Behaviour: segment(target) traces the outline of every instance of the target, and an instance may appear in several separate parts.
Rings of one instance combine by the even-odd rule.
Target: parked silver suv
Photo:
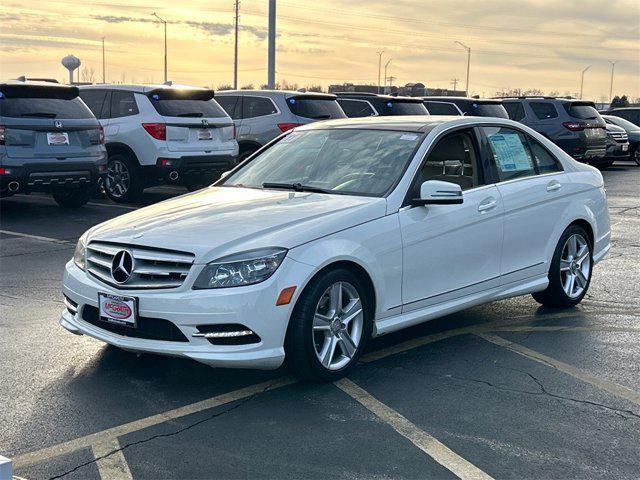
[[[321,120],[347,117],[336,101],[336,95],[309,92],[264,90],[227,90],[217,92],[216,99],[234,121],[236,128],[239,147],[239,161],[243,160],[263,146],[284,132],[297,126]]]
[[[51,193],[58,205],[71,208],[80,207],[88,201],[91,191],[96,185],[100,176],[106,172],[106,154],[102,127],[91,112],[79,97],[78,87],[43,82],[9,81],[0,85],[0,196],[8,196],[18,193],[42,192]]]

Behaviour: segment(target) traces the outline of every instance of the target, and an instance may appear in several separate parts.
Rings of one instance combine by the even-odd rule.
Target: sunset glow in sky
[[[472,48],[471,92],[490,97],[504,88],[532,88],[574,94],[579,91],[581,70],[591,65],[585,76],[584,97],[596,101],[609,100],[610,60],[616,60],[614,93],[640,97],[640,3],[636,0],[486,0],[482,1],[408,0],[283,0],[278,2],[277,80],[305,85],[348,82],[377,84],[378,50],[384,50],[383,63],[392,58],[387,71],[395,85],[420,81],[431,87],[452,87],[452,79],[458,78],[458,87],[464,88],[466,53],[455,41],[460,41]],[[18,76],[67,78],[59,59],[71,53],[83,60],[83,78],[102,81],[101,38],[105,36],[107,82],[161,82],[163,74],[163,29],[151,13],[155,11],[168,22],[169,78],[176,83],[215,87],[232,82],[233,54],[233,0],[183,0],[174,2],[106,0],[84,2],[68,0],[5,0],[0,17],[0,77],[4,79]],[[267,44],[267,0],[241,0],[239,85],[252,84],[257,87],[266,82]]]

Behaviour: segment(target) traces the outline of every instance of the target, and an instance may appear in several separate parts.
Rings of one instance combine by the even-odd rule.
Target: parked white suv
[[[164,182],[183,184],[190,190],[202,187],[216,179],[235,164],[238,153],[238,145],[235,139],[235,128],[231,119],[214,100],[214,92],[210,89],[161,85],[101,85],[80,86],[80,96],[103,126],[108,157],[108,170],[103,184],[107,195],[116,202],[127,202],[135,200],[142,192],[145,187]]]
[[[132,212],[94,227],[80,238],[73,259],[67,263],[63,278],[66,307],[59,323],[71,332],[88,335],[128,350],[177,355],[218,366],[276,368],[286,359],[301,376],[333,381],[354,366],[368,339],[485,302],[531,293],[543,305],[566,308],[578,304],[588,291],[593,267],[610,249],[610,223],[602,175],[593,167],[578,163],[542,135],[507,118],[398,116],[334,120],[309,124],[290,131],[241,164],[212,187]]]

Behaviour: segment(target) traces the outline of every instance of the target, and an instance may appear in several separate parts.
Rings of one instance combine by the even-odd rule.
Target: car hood
[[[384,216],[386,212],[386,200],[381,198],[273,190],[227,187],[209,187],[209,188],[161,202],[112,219],[91,229],[88,234],[88,241],[103,241],[176,250],[195,253],[195,263],[205,263],[229,254],[262,247],[284,247],[289,249],[323,236]]]

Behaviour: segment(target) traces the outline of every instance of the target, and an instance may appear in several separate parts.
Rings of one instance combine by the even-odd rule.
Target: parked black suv
[[[79,207],[86,203],[100,176],[106,173],[106,153],[102,128],[92,113],[79,97],[78,87],[50,83],[22,81],[10,81],[0,84],[0,196],[8,196],[18,193],[42,192],[51,193],[58,204],[64,207]]]
[[[336,93],[338,102],[348,117],[385,116],[412,115],[428,115],[429,113],[422,103],[422,99],[417,97],[406,97],[357,92],[342,92]]]
[[[502,99],[504,107],[512,120],[519,121],[547,137],[575,159],[587,163],[600,161],[606,155],[606,124],[597,111],[593,102],[584,101],[568,98],[546,97],[511,97]]]
[[[603,111],[599,113],[609,115],[620,117],[632,123],[637,126],[640,126],[640,107],[626,107],[622,108],[616,108]]]
[[[448,96],[438,97],[435,96],[431,97],[423,97],[423,103],[431,115],[461,115],[487,117],[509,118],[508,114],[502,104],[502,101],[498,99],[479,99],[467,97],[446,97]]]

